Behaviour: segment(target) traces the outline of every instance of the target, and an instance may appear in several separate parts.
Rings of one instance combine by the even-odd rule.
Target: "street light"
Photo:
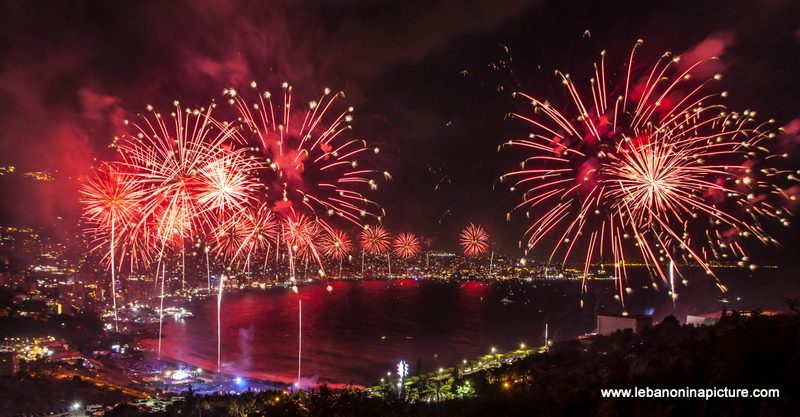
[[[72,408],[75,413],[75,416],[77,417],[78,415],[78,410],[79,410],[81,406],[80,403],[77,402],[73,404]]]

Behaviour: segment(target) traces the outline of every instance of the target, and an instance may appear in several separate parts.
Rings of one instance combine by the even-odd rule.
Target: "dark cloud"
[[[331,56],[354,77],[361,79],[379,75],[395,65],[418,62],[431,53],[442,49],[459,37],[469,33],[488,33],[499,29],[504,22],[531,7],[541,5],[543,1],[521,0],[494,2],[482,1],[441,0],[437,1],[408,1],[398,2],[390,1],[370,2],[368,8],[361,4],[359,10],[343,15],[327,42],[332,52]]]
[[[522,225],[505,223],[505,212],[517,201],[495,187],[496,178],[520,159],[506,153],[496,154],[497,145],[525,131],[503,116],[517,107],[506,97],[515,89],[558,100],[564,96],[552,70],[590,69],[600,50],[607,49],[613,65],[621,69],[636,39],[644,39],[640,61],[649,66],[667,49],[683,58],[681,65],[703,58],[707,73],[723,72],[721,86],[731,94],[726,105],[739,109],[752,106],[784,125],[798,116],[800,6],[792,1],[769,1],[759,5],[745,0],[636,5],[621,2],[586,4],[537,0],[459,0],[229,1],[207,0],[108,2],[86,0],[67,2],[6,1],[0,13],[0,164],[39,169],[56,168],[63,176],[77,178],[100,160],[114,157],[108,144],[125,129],[120,120],[134,117],[148,103],[163,111],[175,100],[188,107],[207,106],[212,100],[221,101],[224,87],[243,89],[254,79],[262,90],[277,91],[284,80],[293,85],[299,101],[319,93],[325,87],[346,92],[346,103],[356,108],[353,134],[381,148],[382,165],[393,174],[395,182],[380,186],[378,200],[388,208],[387,222],[397,221],[397,227],[419,233],[446,247],[456,241],[457,232],[471,221],[483,223],[495,236],[510,233],[505,246],[516,248]],[[443,177],[428,173],[428,164],[447,166],[447,186],[437,188]],[[507,77],[502,79],[487,68],[500,61]],[[51,197],[52,204],[69,204],[67,198]],[[500,59],[503,44],[511,51]]]

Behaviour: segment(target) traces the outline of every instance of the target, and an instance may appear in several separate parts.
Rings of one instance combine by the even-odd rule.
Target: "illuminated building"
[[[634,333],[638,333],[644,328],[652,325],[652,316],[646,315],[598,315],[597,322],[597,333],[601,335],[609,335],[617,330],[632,329]]]
[[[0,376],[14,376],[18,372],[19,368],[19,360],[17,354],[14,352],[0,352]]]

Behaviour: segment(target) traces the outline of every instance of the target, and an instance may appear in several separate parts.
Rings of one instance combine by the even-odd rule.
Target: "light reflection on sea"
[[[222,304],[222,372],[259,378],[295,382],[298,370],[298,302],[302,300],[302,386],[311,386],[317,383],[371,385],[392,372],[397,361],[406,360],[413,375],[419,358],[422,372],[433,372],[489,353],[494,346],[500,354],[518,348],[522,342],[529,348],[542,345],[546,322],[552,339],[569,339],[594,330],[596,314],[622,313],[622,306],[613,298],[617,292],[612,281],[589,281],[587,294],[581,295],[579,282],[552,282],[454,283],[406,280],[376,281],[330,281],[334,291],[328,292],[323,284],[303,285],[297,294],[283,287],[224,294]],[[671,313],[684,322],[687,315],[717,312],[725,305],[728,309],[779,308],[784,297],[793,297],[794,282],[776,270],[764,270],[755,274],[743,269],[718,269],[718,274],[732,291],[722,294],[712,278],[697,271],[690,273],[690,288],[678,283],[679,296],[674,307],[663,283],[659,291],[653,289],[646,271],[635,271],[629,285],[634,293],[625,297],[626,309],[631,314],[653,313],[656,321]],[[169,321],[164,329],[163,356],[207,369],[216,369],[217,348],[216,297],[188,305],[198,319]],[[157,348],[157,340],[148,339],[146,345]],[[585,306],[580,308],[581,296]],[[514,302],[501,302],[506,298]]]

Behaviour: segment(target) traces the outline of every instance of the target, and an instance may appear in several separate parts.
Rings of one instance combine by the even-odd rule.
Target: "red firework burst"
[[[276,191],[272,196],[272,210],[279,212],[290,209],[304,211],[311,217],[342,218],[360,227],[367,216],[380,220],[384,211],[375,203],[366,197],[365,193],[378,188],[376,179],[382,175],[389,181],[390,176],[370,167],[369,155],[378,153],[378,148],[368,148],[365,141],[348,138],[353,108],[348,108],[338,114],[333,114],[337,100],[342,94],[331,95],[329,88],[318,100],[310,102],[304,117],[296,117],[291,111],[293,104],[292,88],[285,83],[282,87],[284,91],[282,102],[274,106],[271,93],[259,93],[254,82],[250,85],[258,95],[255,103],[249,104],[233,89],[224,90],[229,102],[239,110],[242,130],[247,142],[254,141],[263,154],[265,167],[263,177],[270,190]]]
[[[403,258],[409,258],[417,254],[420,250],[419,242],[417,237],[410,233],[403,233],[394,238],[393,245],[394,253]]]
[[[80,191],[83,196],[81,202],[84,206],[84,214],[89,224],[93,226],[91,230],[98,248],[105,245],[106,237],[108,241],[108,253],[107,258],[111,272],[111,290],[114,308],[115,324],[117,312],[116,302],[115,253],[118,249],[119,240],[127,241],[131,232],[133,220],[138,218],[141,200],[141,191],[139,185],[127,175],[111,166],[107,166],[97,172],[95,177],[85,183]]]
[[[324,231],[319,222],[310,219],[303,214],[297,214],[284,218],[283,225],[283,238],[290,253],[295,253],[300,259],[316,261],[318,265],[322,265],[319,248]]]
[[[149,262],[152,252],[148,241],[147,225],[140,225],[144,203],[141,183],[134,177],[120,170],[119,165],[107,164],[96,172],[94,177],[85,182],[80,191],[82,196],[80,201],[84,208],[84,216],[88,226],[87,230],[96,245],[92,250],[99,249],[108,243],[109,249],[103,259],[111,265],[112,260],[112,249],[115,254],[117,265],[121,265],[127,255],[132,269]]]
[[[771,135],[753,121],[754,112],[729,112],[720,104],[708,104],[727,94],[705,92],[719,75],[699,83],[695,81],[700,63],[680,63],[680,58],[667,53],[647,72],[641,75],[632,70],[634,53],[632,51],[625,79],[617,87],[606,82],[604,56],[590,85],[591,96],[582,95],[567,74],[558,73],[570,96],[572,107],[562,112],[549,103],[525,94],[517,94],[533,104],[535,112],[544,118],[515,115],[535,127],[529,139],[512,141],[506,145],[530,152],[520,170],[504,175],[500,180],[513,180],[514,188],[526,190],[522,201],[513,211],[524,210],[535,220],[526,232],[529,250],[542,243],[552,247],[551,258],[561,251],[565,260],[578,248],[588,270],[590,263],[603,260],[603,249],[612,253],[616,276],[625,279],[625,249],[635,247],[644,263],[653,267],[666,283],[665,264],[699,264],[710,274],[709,259],[748,259],[738,242],[751,235],[765,243],[773,242],[756,219],[763,215],[779,218],[789,212],[766,200],[786,193],[765,178],[777,175],[775,169],[759,169],[771,156],[767,148]],[[618,99],[609,103],[608,95],[619,91]],[[669,282],[672,296],[676,296],[673,282]],[[619,299],[625,294],[619,281]]]
[[[364,250],[373,254],[382,254],[387,252],[390,248],[390,234],[381,226],[371,226],[367,225],[359,235],[361,246]]]
[[[195,231],[207,225],[216,225],[216,217],[220,212],[242,204],[247,199],[246,192],[253,185],[248,179],[252,167],[240,151],[231,151],[230,144],[236,137],[234,129],[215,122],[211,117],[211,108],[183,111],[176,101],[176,110],[170,116],[174,123],[167,123],[163,116],[147,106],[154,118],[142,117],[142,124],[132,123],[138,133],[123,137],[122,143],[118,145],[123,160],[120,164],[143,184],[144,218],[154,218],[159,220],[156,232],[161,239],[169,239],[172,244],[179,245]]]
[[[470,222],[470,225],[461,232],[460,239],[461,245],[464,249],[465,256],[478,256],[488,250],[488,240],[489,236],[481,226],[476,226]]]
[[[346,232],[337,230],[335,230],[331,233],[327,233],[324,237],[322,243],[322,248],[324,255],[333,260],[340,260],[344,259],[352,248],[352,244],[350,239]]]

